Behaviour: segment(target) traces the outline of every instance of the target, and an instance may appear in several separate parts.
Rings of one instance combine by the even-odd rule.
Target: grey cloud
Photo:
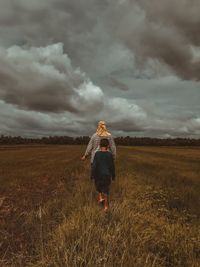
[[[136,105],[130,104],[127,100],[121,99],[115,99],[111,100],[107,100],[105,104],[105,109],[97,117],[92,114],[88,118],[84,116],[82,118],[76,114],[72,114],[68,112],[65,112],[61,114],[43,113],[37,111],[21,110],[14,106],[10,104],[0,101],[0,113],[1,111],[0,123],[5,126],[1,129],[1,134],[18,134],[27,135],[39,133],[45,135],[75,135],[91,135],[94,130],[96,129],[97,123],[100,119],[106,119],[108,126],[112,131],[114,133],[121,130],[134,131],[140,131],[142,126],[146,123],[143,119],[145,115],[141,109]],[[127,104],[124,106],[119,106],[120,103]],[[127,117],[127,112],[130,114]]]
[[[133,54],[136,59],[137,67],[144,65],[150,58],[170,67],[178,76],[184,79],[193,79],[199,80],[200,60],[197,60],[191,48],[199,46],[200,40],[198,32],[200,24],[199,11],[200,5],[197,0],[181,2],[177,0],[173,1],[146,1],[142,0],[134,1],[106,1],[88,0],[83,2],[79,0],[71,1],[58,0],[34,1],[33,3],[29,1],[4,1],[0,2],[0,19],[1,23],[0,32],[2,37],[1,41],[3,45],[24,44],[33,46],[44,45],[51,43],[63,42],[67,53],[76,65],[80,67],[89,74],[95,69],[96,73],[103,70],[99,66],[104,66],[110,74],[116,66],[112,66],[113,69],[107,69],[112,59],[109,58],[111,51],[111,47],[117,50],[116,45],[126,46]],[[133,66],[131,71],[135,72]]]
[[[0,119],[1,129],[1,134],[10,135],[17,135],[28,136],[35,137],[33,136],[56,135],[81,135],[81,130],[84,134],[84,128],[81,127],[82,122],[79,121],[76,117],[67,112],[61,114],[43,113],[35,111],[21,110],[14,106],[10,104],[0,101],[0,109],[1,115]]]
[[[198,1],[194,0],[192,4],[191,1],[163,1],[144,1],[142,0],[137,2],[141,9],[141,15],[143,12],[143,22],[139,24],[140,29],[134,30],[130,26],[130,30],[124,38],[126,43],[133,51],[135,50],[138,52],[140,60],[144,61],[148,58],[152,58],[164,63],[172,68],[178,76],[184,79],[190,79],[199,80],[200,76],[200,61],[195,61],[195,59],[191,47],[199,46],[200,42],[198,31],[200,24],[199,11],[200,6]]]
[[[33,1],[19,0],[15,1],[7,0],[1,0],[0,8],[0,97],[5,103],[1,105],[1,131],[14,131],[13,128],[22,133],[46,134],[57,133],[88,134],[95,129],[97,121],[101,119],[106,120],[114,134],[124,135],[129,134],[160,136],[198,136],[198,120],[200,113],[198,101],[199,95],[199,83],[190,80],[199,80],[200,75],[199,28],[200,20],[198,12],[200,3],[196,0],[190,1],[171,1],[117,0],[88,0],[84,1],[54,0]]]
[[[0,61],[1,59],[0,74],[1,79],[0,98],[9,103],[15,104],[22,108],[41,111],[62,112],[66,110],[73,112],[83,112],[89,110],[95,106],[97,107],[96,111],[100,110],[102,106],[102,102],[103,94],[100,88],[92,84],[79,69],[73,69],[70,60],[67,55],[63,53],[62,44],[58,44],[40,48],[35,48],[25,49],[15,46],[8,49],[0,49]]]
[[[97,116],[85,116],[81,117],[76,114],[73,114],[66,112],[60,114],[54,113],[43,113],[35,111],[21,110],[11,104],[7,104],[0,100],[0,111],[1,115],[0,119],[1,129],[0,134],[13,135],[32,136],[64,135],[90,135],[95,131],[98,120],[103,119],[107,121],[108,129],[112,132],[114,136],[123,135],[145,136],[166,137],[175,137],[179,136],[192,137],[198,137],[200,132],[200,117],[186,118],[183,120],[180,118],[156,118],[153,116],[145,113],[145,111],[131,101],[120,98],[113,99],[107,99],[104,110]]]
[[[124,98],[118,97],[108,98],[106,102],[105,101],[105,106],[103,111],[100,115],[99,119],[106,118],[106,120],[108,124],[114,132],[116,131],[120,131],[123,129],[124,132],[136,132],[144,130],[144,129],[148,124],[147,115],[144,109],[143,109],[139,106],[132,100],[128,100]]]
[[[108,78],[110,84],[111,84],[112,87],[116,87],[123,91],[125,91],[129,90],[128,86],[124,83],[116,79],[111,76]]]

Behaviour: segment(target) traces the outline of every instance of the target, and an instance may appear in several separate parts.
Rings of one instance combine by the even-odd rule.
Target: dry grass
[[[107,214],[96,204],[96,193],[93,185],[89,178],[89,162],[84,163],[79,160],[85,148],[81,146],[19,146],[21,147],[0,148],[0,157],[1,167],[0,171],[1,193],[0,199],[1,215],[1,239],[0,243],[1,255],[0,266],[30,266],[34,267],[51,266],[69,266],[96,267],[100,266],[113,267],[121,266],[125,267],[134,266],[138,267],[185,266],[191,267],[200,266],[200,185],[199,181],[200,165],[200,148],[118,147],[117,172],[117,179],[112,185],[110,199],[110,210]]]

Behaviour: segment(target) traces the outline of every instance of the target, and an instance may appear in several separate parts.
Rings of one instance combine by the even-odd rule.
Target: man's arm
[[[85,152],[83,158],[82,156],[82,160],[85,160],[87,156],[88,157],[90,155],[93,147],[93,141],[94,137],[93,136],[95,135],[93,135],[90,140],[88,144]]]

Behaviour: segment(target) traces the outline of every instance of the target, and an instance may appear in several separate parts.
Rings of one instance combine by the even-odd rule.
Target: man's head
[[[109,143],[108,139],[104,138],[105,139],[101,139],[100,142],[100,148],[104,147],[107,148],[109,147]]]

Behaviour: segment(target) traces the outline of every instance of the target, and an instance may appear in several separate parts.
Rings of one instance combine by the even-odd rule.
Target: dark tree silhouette
[[[90,139],[89,136],[81,136],[77,137],[65,136],[53,136],[38,138],[27,138],[19,136],[7,136],[1,135],[0,138],[0,145],[8,145],[31,144],[52,144],[83,145],[87,145]],[[116,145],[131,146],[200,146],[200,139],[182,138],[171,138],[163,139],[159,138],[141,137],[133,137],[128,136],[124,137],[119,137],[115,138],[115,141]]]

